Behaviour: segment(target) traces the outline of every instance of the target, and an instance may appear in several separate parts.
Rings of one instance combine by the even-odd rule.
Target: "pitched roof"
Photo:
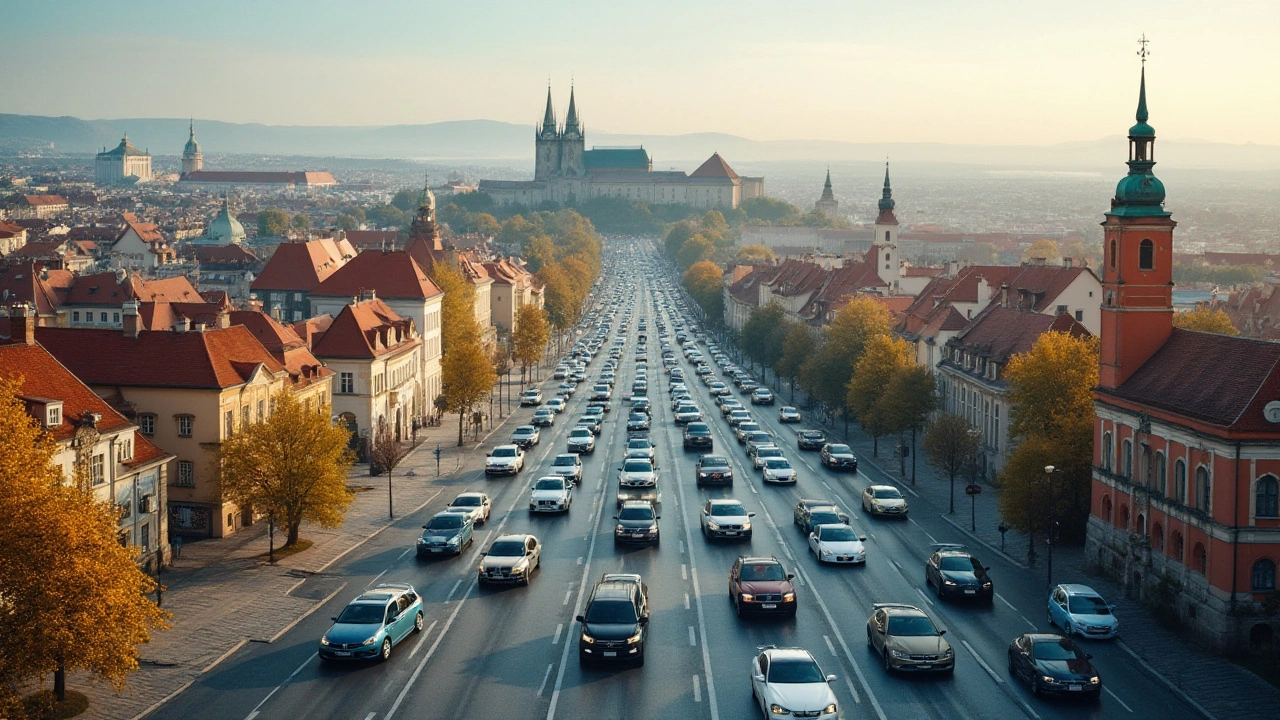
[[[31,304],[38,315],[52,315],[63,302],[74,275],[66,270],[53,270],[45,269],[42,263],[29,261],[14,264],[0,274],[0,296],[5,306],[23,302]]]
[[[235,311],[230,314],[230,322],[234,325],[240,325],[248,328],[262,344],[288,371],[295,389],[312,383],[319,379],[333,374],[332,370],[324,367],[308,348],[307,343],[291,328],[283,325],[263,312],[255,310],[251,311]]]
[[[31,207],[42,206],[48,206],[67,205],[68,201],[62,195],[21,195],[20,201]]]
[[[393,230],[350,230],[344,232],[346,240],[354,247],[360,249],[389,247],[394,248],[400,244],[400,232]]]
[[[642,147],[626,148],[594,148],[582,152],[583,165],[586,170],[610,169],[651,170],[651,160],[649,154]]]
[[[143,302],[203,302],[197,290],[184,275],[163,279],[144,279],[136,275],[128,275],[122,280],[113,272],[77,277],[64,304],[70,305],[117,306],[132,300]]]
[[[137,338],[129,338],[120,330],[104,329],[36,327],[36,339],[84,382],[91,385],[201,389],[223,389],[240,385],[250,379],[259,365],[272,374],[284,372],[284,368],[244,326],[234,326],[200,332],[167,332],[141,331]]]
[[[251,251],[238,244],[231,243],[224,245],[215,245],[195,244],[187,245],[183,252],[185,256],[192,258],[203,267],[223,269],[249,267],[257,264],[258,259]]]
[[[345,297],[359,296],[366,290],[375,290],[378,297],[396,299],[423,299],[441,295],[442,291],[434,284],[415,260],[405,251],[366,250],[353,258],[311,291],[312,295],[332,297],[336,296]]]
[[[121,239],[128,230],[132,229],[142,241],[149,244],[164,241],[164,237],[156,224],[138,221],[131,213],[125,213],[125,227],[116,237],[117,240]]]
[[[397,352],[420,342],[413,329],[412,320],[400,316],[380,299],[372,299],[345,306],[322,336],[314,343],[312,352],[318,357],[329,358],[375,358],[388,353]]]
[[[219,171],[199,170],[182,174],[182,182],[233,184],[267,184],[325,186],[338,184],[330,172],[299,171]]]
[[[294,323],[290,327],[294,332],[305,344],[309,348],[313,348],[315,343],[319,340],[332,324],[334,318],[327,313]]]
[[[199,323],[209,327],[217,327],[222,307],[215,303],[197,302],[169,303],[165,302],[140,302],[138,309],[140,327],[145,330],[160,331],[172,331],[180,320],[187,320],[193,328]]]
[[[253,291],[273,290],[310,292],[344,265],[354,253],[344,252],[339,244],[328,238],[303,242],[287,242],[279,245],[270,259],[250,287]]]
[[[76,421],[87,413],[99,413],[103,417],[96,423],[100,431],[117,431],[128,427],[130,422],[93,392],[42,346],[18,343],[0,344],[0,377],[7,379],[22,379],[18,394],[27,398],[44,398],[63,401],[63,423],[48,430],[59,441],[70,440],[76,429]]]
[[[963,348],[969,353],[1003,365],[1013,355],[1028,352],[1040,336],[1049,331],[1065,332],[1077,336],[1089,336],[1089,331],[1067,314],[1056,316],[995,304],[988,306],[954,337],[947,342],[948,347],[958,346]]]
[[[720,155],[717,151],[688,177],[694,178],[712,178],[739,179],[739,175],[734,171]]]

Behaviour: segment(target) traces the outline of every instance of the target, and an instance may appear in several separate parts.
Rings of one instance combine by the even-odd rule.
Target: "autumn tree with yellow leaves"
[[[0,381],[0,550],[0,678],[0,717],[22,717],[23,692],[53,674],[55,699],[64,701],[66,672],[87,669],[122,690],[128,675],[138,668],[138,646],[149,642],[152,631],[166,628],[168,615],[146,596],[155,590],[155,582],[137,567],[137,547],[122,547],[117,540],[117,513],[113,505],[79,489],[54,462],[56,443],[26,411],[14,381]]]
[[[1207,307],[1201,306],[1190,312],[1175,312],[1173,319],[1173,325],[1183,329],[1234,336],[1239,334],[1239,330],[1235,327],[1230,318],[1222,309],[1211,309]]]
[[[527,304],[520,307],[516,312],[512,337],[513,349],[512,356],[515,361],[521,363],[522,381],[523,385],[528,368],[536,364],[545,352],[550,336],[550,327],[545,310],[533,304]]]
[[[442,396],[445,402],[445,411],[459,413],[459,424],[458,447],[464,444],[463,429],[466,425],[467,413],[477,406],[491,392],[497,376],[491,361],[478,343],[468,343],[456,346],[442,358]]]
[[[801,367],[799,376],[803,388],[815,399],[825,404],[829,409],[839,411],[847,420],[849,416],[847,401],[847,387],[856,365],[861,358],[869,341],[874,337],[888,335],[891,325],[891,316],[884,305],[869,297],[860,297],[852,300],[839,310],[826,326],[823,340]]]
[[[882,400],[894,377],[912,366],[912,347],[905,341],[885,334],[871,337],[866,343],[865,350],[855,367],[853,374],[847,385],[846,405],[863,428],[873,439],[873,456],[878,454],[878,438],[901,431],[894,408]]]

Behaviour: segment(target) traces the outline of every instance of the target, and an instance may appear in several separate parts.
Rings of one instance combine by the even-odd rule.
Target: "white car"
[[[906,517],[909,509],[906,499],[896,487],[884,485],[872,485],[865,489],[862,496],[863,511],[870,515],[885,515],[899,517]]]
[[[763,481],[770,483],[795,483],[797,478],[796,472],[794,468],[786,458],[780,457],[773,457],[765,459],[763,469]]]
[[[822,524],[814,527],[808,538],[809,548],[821,563],[862,564],[866,563],[865,536],[859,536],[848,524]]]
[[[465,512],[471,515],[474,525],[486,524],[491,514],[491,501],[486,494],[478,492],[465,492],[458,495],[447,509],[451,512]]]
[[[577,454],[586,453],[590,454],[595,452],[595,436],[590,428],[579,426],[571,430],[567,440],[569,452]]]
[[[563,397],[555,397],[548,401],[547,402],[547,407],[553,410],[554,412],[559,413],[563,412],[566,408],[566,403]]]
[[[526,390],[521,397],[520,402],[521,406],[537,406],[542,404],[543,398],[541,390],[535,388]]]
[[[570,479],[558,475],[542,477],[536,481],[532,487],[529,503],[529,512],[567,512],[571,508],[573,483]]]
[[[755,451],[750,454],[753,460],[754,469],[759,470],[763,469],[767,460],[775,458],[784,458],[782,450],[775,445],[762,445],[757,447]]]
[[[576,391],[577,385],[571,382],[561,382],[557,388],[557,394],[569,397],[573,396]]]
[[[478,580],[481,585],[493,583],[508,583],[526,585],[530,583],[532,573],[540,566],[541,545],[534,535],[500,535],[486,551],[478,567]]]
[[[779,411],[779,421],[785,423],[796,423],[801,422],[801,413],[796,407],[790,406],[782,406]]]
[[[581,480],[583,465],[578,455],[571,453],[557,454],[553,461],[550,472],[554,474],[570,480],[575,484],[580,484]]]
[[[677,424],[685,424],[691,422],[702,421],[702,414],[695,404],[683,404],[676,408],[674,419]]]
[[[810,652],[801,648],[781,648],[767,646],[752,660],[751,675],[752,695],[765,717],[771,720],[790,719],[797,716],[831,720],[841,717],[837,699],[829,684],[836,679],[836,675],[825,675]]]
[[[486,475],[516,475],[523,469],[524,461],[524,452],[517,445],[499,445],[486,457],[485,470]]]

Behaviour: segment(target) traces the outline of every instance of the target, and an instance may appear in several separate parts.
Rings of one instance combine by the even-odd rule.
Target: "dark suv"
[[[575,618],[582,626],[579,641],[579,662],[584,665],[592,661],[630,661],[639,666],[644,665],[645,645],[650,614],[647,598],[647,587],[639,574],[614,574],[606,573],[592,590],[583,614]]]
[[[708,425],[703,422],[691,422],[687,426],[684,432],[683,441],[683,448],[688,449],[700,448],[711,449],[713,446],[713,440],[711,431]]]
[[[792,583],[793,574],[787,573],[777,557],[739,557],[729,573],[729,594],[738,615],[757,614],[795,616],[797,607],[795,589]]]
[[[718,455],[702,455],[698,460],[695,468],[696,486],[721,484],[732,486],[733,482],[733,470],[727,457]]]

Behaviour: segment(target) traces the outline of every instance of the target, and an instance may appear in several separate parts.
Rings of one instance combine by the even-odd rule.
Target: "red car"
[[[729,573],[729,594],[738,615],[755,614],[769,615],[778,614],[794,617],[797,609],[795,588],[791,581],[795,576],[787,572],[776,557],[738,557]]]

